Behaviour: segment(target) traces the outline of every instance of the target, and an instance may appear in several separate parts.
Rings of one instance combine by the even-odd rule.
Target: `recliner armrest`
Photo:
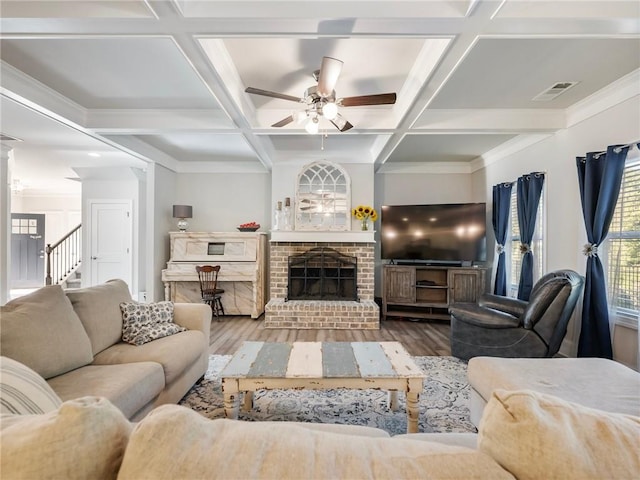
[[[518,299],[492,294],[484,293],[480,298],[478,302],[479,305],[508,313],[519,318],[526,310],[527,302]]]
[[[454,304],[449,309],[449,313],[457,320],[469,324],[481,327],[498,329],[515,328],[520,327],[520,319],[508,313],[479,306],[475,304]]]

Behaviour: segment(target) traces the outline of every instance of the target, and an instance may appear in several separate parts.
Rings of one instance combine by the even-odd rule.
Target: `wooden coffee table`
[[[397,391],[406,392],[407,433],[418,432],[419,400],[425,376],[401,344],[397,342],[299,342],[288,343],[257,342],[244,342],[221,373],[226,418],[238,419],[240,394],[244,391],[244,409],[251,409],[254,391],[262,389],[383,389],[390,391],[389,408],[397,410]]]

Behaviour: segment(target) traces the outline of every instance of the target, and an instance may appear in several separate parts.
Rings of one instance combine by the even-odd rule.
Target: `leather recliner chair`
[[[584,278],[572,270],[559,270],[544,275],[533,287],[529,301],[525,301],[491,294],[483,294],[477,304],[454,304],[448,309],[451,316],[451,354],[465,360],[478,356],[511,357],[552,357],[557,353],[566,334],[567,326],[583,288]]]

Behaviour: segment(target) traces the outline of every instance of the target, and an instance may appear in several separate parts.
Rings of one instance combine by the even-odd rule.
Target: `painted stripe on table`
[[[286,377],[290,378],[297,377],[306,377],[317,378],[322,377],[323,372],[322,363],[322,342],[293,342],[286,373]]]
[[[352,347],[356,361],[359,367],[362,377],[392,377],[394,378],[398,376],[379,342],[358,342],[352,344]]]
[[[323,371],[323,376],[327,378],[355,378],[360,377],[358,366],[352,348],[351,343],[347,342],[322,342]]]
[[[399,376],[416,377],[425,377],[425,373],[416,365],[402,345],[398,342],[380,342],[381,347],[385,352],[391,363]]]
[[[246,375],[249,371],[256,358],[258,353],[264,344],[264,342],[251,342],[247,341],[242,343],[242,345],[227,365],[220,374],[221,378],[228,377],[241,377]]]
[[[267,377],[280,378],[285,376],[289,358],[292,346],[291,343],[271,343],[267,342],[259,352],[255,361],[248,373],[248,377]]]

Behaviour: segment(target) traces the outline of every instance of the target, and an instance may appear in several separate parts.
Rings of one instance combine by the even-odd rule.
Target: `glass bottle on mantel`
[[[282,226],[283,230],[290,231],[292,230],[292,215],[291,202],[290,197],[286,197],[282,216],[283,218]]]
[[[277,231],[282,229],[283,228],[282,221],[283,214],[282,209],[282,202],[278,201],[275,208],[272,229],[273,231]]]

